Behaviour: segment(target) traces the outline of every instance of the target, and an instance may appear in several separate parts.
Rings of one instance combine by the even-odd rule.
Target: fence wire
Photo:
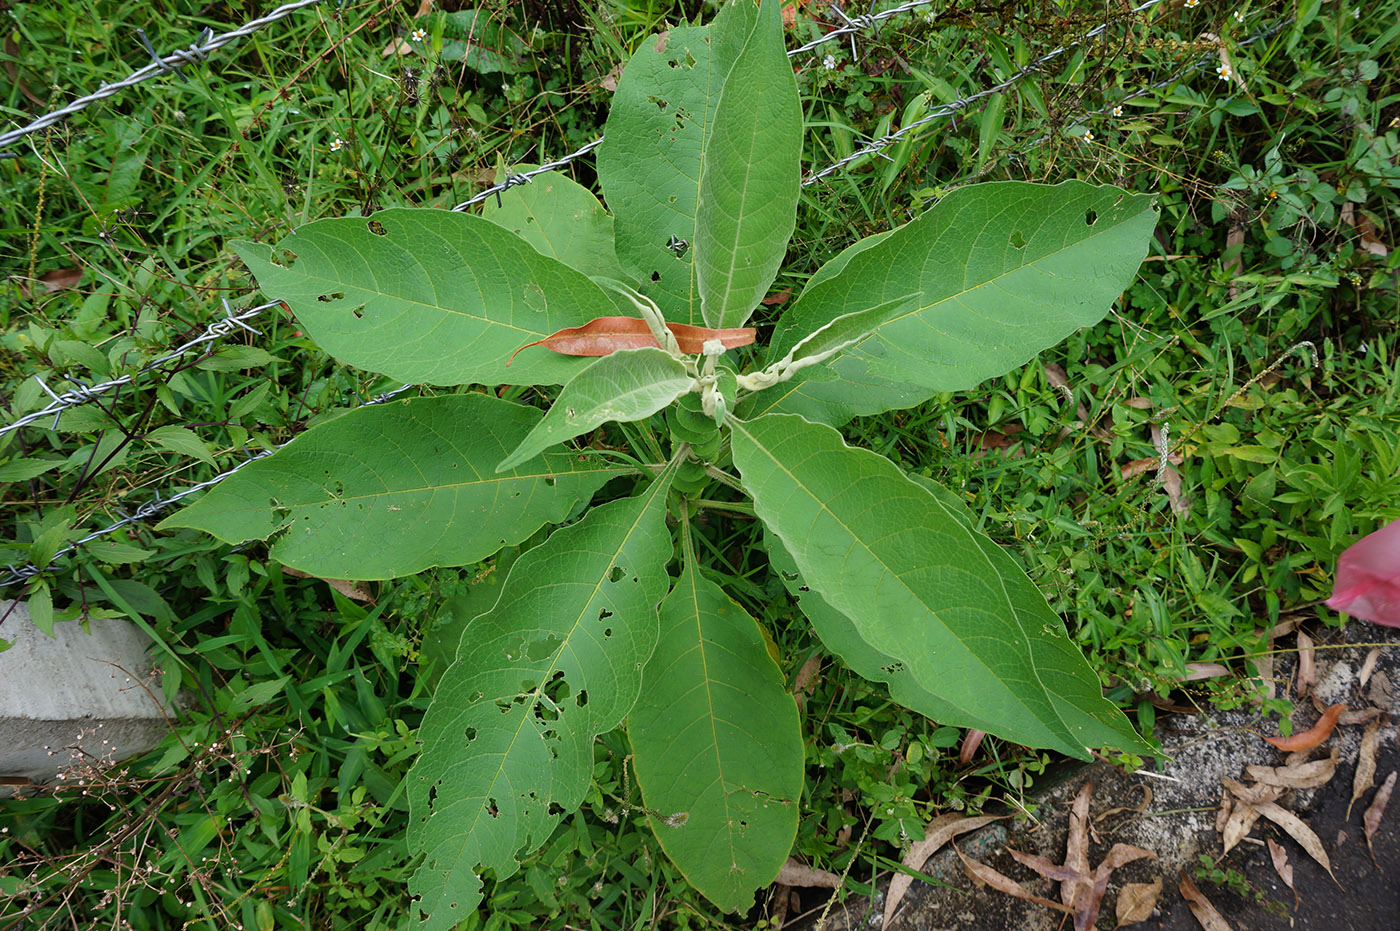
[[[870,143],[862,149],[803,179],[803,186],[814,184],[861,158],[880,152],[919,128],[962,111],[979,101],[1006,90],[1066,52],[1096,38],[1112,25],[1147,11],[1166,0],[1145,0],[1120,17],[1103,22],[1075,40],[1039,56],[996,85],[936,107],[916,121]],[[246,321],[281,302],[274,301],[234,314],[225,302],[226,316],[207,327],[204,333],[162,356],[131,375],[90,386],[79,385],[59,395],[40,382],[53,399],[51,404],[0,428],[0,436],[53,415],[55,428],[63,410],[88,402],[239,328],[257,333]],[[280,7],[266,16],[152,63],[125,80],[105,87],[16,131],[0,135],[0,146],[7,145],[140,81],[202,59],[207,53],[276,20],[322,0],[298,0]],[[167,497],[158,492],[133,512],[118,511],[122,518],[56,551],[49,565],[74,553],[85,544],[159,514],[184,499],[216,485],[250,464],[283,448],[291,440],[259,452],[234,467]],[[846,24],[790,52],[788,58],[811,51],[822,44],[858,34],[891,17],[930,5],[934,0],[914,0],[878,13],[847,17],[834,2],[831,6]],[[534,176],[564,166],[596,149],[604,140],[600,136],[571,153],[527,172],[514,174],[451,209],[459,212],[519,185],[531,182]],[[1168,77],[1123,98],[1131,101],[1207,68],[1216,56],[1205,55]],[[0,589],[29,580],[48,567],[7,565],[7,575],[0,577]],[[1294,20],[1286,16],[1236,44],[1246,46],[1273,36]],[[409,384],[373,397],[357,407],[381,404],[418,386]],[[978,176],[975,172],[945,186],[950,190]],[[1111,104],[1086,116],[1106,113],[1119,104]],[[1046,140],[1048,132],[1029,143],[1028,148]]]
[[[209,53],[253,32],[298,10],[321,2],[321,0],[296,0],[279,7],[265,16],[248,22],[236,29],[216,35],[207,28],[198,40],[185,49],[180,49],[143,67],[122,80],[101,86],[97,91],[77,99],[60,109],[49,113],[24,126],[0,134],[0,158],[14,158],[19,153],[1,151],[28,135],[40,131],[84,109],[93,103],[110,97],[125,89],[162,74],[175,73],[189,64],[202,62]],[[144,46],[155,55],[143,33],[141,37]]]

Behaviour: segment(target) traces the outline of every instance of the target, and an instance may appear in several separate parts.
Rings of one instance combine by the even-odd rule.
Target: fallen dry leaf
[[[1183,897],[1187,902],[1192,914],[1206,931],[1232,931],[1231,927],[1183,871],[1179,876],[1178,887]]]
[[[1227,777],[1222,779],[1222,783],[1237,800],[1233,802],[1222,831],[1223,852],[1227,853],[1250,833],[1261,813],[1253,806],[1260,802],[1273,802],[1282,796],[1286,790],[1282,787],[1263,785],[1245,786],[1237,781]]]
[[[808,693],[811,689],[821,665],[823,657],[821,653],[817,653],[804,662],[795,676],[792,687],[792,692],[799,708],[803,707]]]
[[[929,858],[952,838],[997,820],[1002,816],[965,817],[954,813],[942,815],[934,819],[927,825],[924,839],[913,844],[902,860],[903,865],[914,870],[921,870]],[[912,884],[913,877],[899,872],[892,879],[885,899],[883,927],[888,927],[900,902]]]
[[[1246,767],[1246,774],[1255,782],[1267,785],[1294,788],[1315,788],[1328,783],[1335,774],[1339,751],[1335,748],[1327,759],[1296,763],[1280,767],[1272,767],[1261,765],[1250,765]]]
[[[1377,830],[1397,780],[1397,771],[1392,771],[1374,797],[1363,818],[1366,839],[1374,862],[1375,857],[1372,839]]]
[[[608,316],[596,318],[581,326],[561,329],[544,338],[519,347],[506,362],[507,366],[520,351],[536,346],[542,346],[561,354],[579,356],[604,356],[623,349],[659,346],[646,321],[640,318]],[[718,340],[726,350],[752,344],[756,337],[756,328],[712,329],[668,322],[667,327],[675,337],[682,353],[699,353],[706,341]]]
[[[1115,844],[1097,868],[1090,870],[1088,854],[1089,842],[1089,813],[1093,787],[1092,782],[1085,782],[1077,794],[1070,813],[1064,865],[1058,865],[1041,856],[1028,854],[1006,848],[1013,858],[1047,878],[1061,883],[1060,898],[1074,916],[1075,931],[1088,931],[1095,923],[1110,876],[1114,870],[1137,859],[1157,856],[1153,852],[1126,844]]]
[[[1150,883],[1126,883],[1120,891],[1115,904],[1117,923],[1115,927],[1121,927],[1145,921],[1150,918],[1157,905],[1163,885],[1160,878]]]
[[[1286,850],[1271,838],[1267,838],[1266,842],[1275,871],[1288,888],[1294,893],[1296,906],[1298,899],[1298,894],[1293,881],[1293,871],[1292,866],[1288,861]]]
[[[1376,770],[1376,757],[1379,729],[1383,719],[1378,717],[1369,724],[1363,734],[1358,757],[1358,762],[1353,783],[1352,795],[1348,805],[1346,820],[1350,820],[1350,813],[1355,802],[1367,791],[1373,787]]]
[[[997,891],[1065,913],[1072,913],[1072,909],[1059,902],[1032,894],[1015,881],[986,865],[967,857],[953,844],[954,849],[961,861],[967,874],[976,884],[989,886]]]
[[[1316,833],[1293,813],[1284,809],[1273,802],[1261,802],[1253,806],[1262,816],[1272,821],[1297,841],[1309,855],[1324,867],[1337,883],[1336,877],[1332,872],[1329,857]]]
[[[782,290],[767,296],[759,302],[765,306],[773,306],[782,304],[792,297],[790,291],[786,290]]]
[[[1304,632],[1300,630],[1297,633],[1298,663],[1296,686],[1296,693],[1299,698],[1305,697],[1316,682],[1316,673],[1314,651],[1314,641]]]
[[[1169,461],[1158,470],[1158,478],[1168,498],[1172,512],[1178,516],[1184,516],[1190,513],[1190,504],[1184,496],[1180,472]],[[1166,445],[1166,439],[1162,434],[1160,425],[1152,424],[1150,430],[1154,447],[1161,449]]]
[[[1343,704],[1334,704],[1326,710],[1312,728],[1287,738],[1281,737],[1267,737],[1263,739],[1278,749],[1288,752],[1313,749],[1326,740],[1331,734],[1341,713],[1347,710],[1347,706]]]
[[[1338,719],[1338,725],[1357,725],[1367,723],[1379,717],[1384,713],[1380,707],[1369,707],[1343,712]],[[1374,677],[1373,682],[1378,681],[1385,675],[1382,671]],[[1388,701],[1383,704],[1388,707],[1390,703]]]
[[[836,889],[841,886],[841,878],[836,874],[826,871],[811,868],[790,857],[782,867],[775,881],[779,885]]]
[[[1148,472],[1155,472],[1161,462],[1159,457],[1150,457],[1131,461],[1120,467],[1120,478],[1126,480]],[[1168,462],[1175,465],[1183,463],[1183,457],[1178,454],[1171,454],[1168,458]]]
[[[1364,689],[1372,674],[1378,661],[1381,652],[1379,647],[1370,649],[1365,659],[1358,674],[1358,689]]]
[[[964,765],[970,763],[987,732],[975,729],[969,729],[966,733],[961,745],[959,757],[960,763]]]
[[[298,578],[315,578],[326,583],[330,587],[346,597],[356,601],[373,602],[374,598],[373,594],[359,582],[340,579],[321,578],[287,566],[283,566],[283,572],[290,576]]]

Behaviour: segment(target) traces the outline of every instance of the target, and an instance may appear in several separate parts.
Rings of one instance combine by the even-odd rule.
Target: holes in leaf
[[[382,223],[377,220],[371,220],[367,223],[367,227],[370,233],[377,236],[384,236],[388,234]]]
[[[478,732],[476,728],[468,726],[464,732],[464,740],[469,743],[475,740]]]
[[[647,100],[657,106],[660,111],[665,111],[669,105],[669,101],[654,95],[648,95]]]
[[[810,587],[804,584],[800,586],[799,585],[798,590],[802,592],[810,592]]]
[[[493,796],[487,799],[485,806],[485,811],[493,818],[499,818],[499,810],[496,801]]]
[[[547,487],[554,487],[557,483],[557,478],[554,476],[547,476],[545,479],[545,483]]]
[[[286,268],[292,268],[298,258],[297,254],[290,250],[282,250],[274,261]]]
[[[362,303],[353,308],[351,312],[356,319],[362,319],[364,315],[364,310],[365,304]]]
[[[1020,230],[1015,230],[1010,239],[1011,245],[1018,250],[1024,248],[1026,244],[1025,238]]]
[[[625,571],[619,566],[613,566],[608,577],[608,582],[616,583],[624,577]]]
[[[331,292],[333,293],[322,294],[318,296],[317,301],[324,303],[330,303],[337,300],[342,300],[345,296],[343,292]]]
[[[659,272],[654,270],[649,277],[652,282],[657,282],[660,280],[660,276]]]
[[[613,616],[613,612],[612,612],[605,608],[600,609],[599,616],[599,620],[605,620]]]
[[[608,627],[603,630],[603,637],[608,640],[613,634],[613,628]]]
[[[892,662],[881,667],[886,674],[893,675],[901,673],[904,668],[903,664],[899,662]]]
[[[588,697],[587,690],[585,689],[579,691],[575,699],[576,705],[581,708],[586,706],[588,702]]]
[[[1093,226],[1097,220],[1098,216],[1097,212],[1091,209],[1086,211],[1085,220],[1086,225]]]
[[[799,574],[795,572],[790,572],[785,570],[780,573],[785,581],[795,581],[799,578]]]
[[[691,53],[687,50],[684,60],[684,67],[687,69],[693,68],[697,63],[697,61]],[[708,43],[708,37],[704,40]]]
[[[556,802],[551,801],[548,806],[547,811],[548,815],[556,817],[568,812],[565,808]]]

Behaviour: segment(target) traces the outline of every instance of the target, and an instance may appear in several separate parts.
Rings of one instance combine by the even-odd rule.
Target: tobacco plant
[[[378,579],[482,561],[554,524],[554,530],[512,562],[495,605],[469,622],[420,728],[422,752],[409,777],[410,847],[425,857],[410,886],[426,928],[450,928],[478,905],[484,872],[503,879],[583,801],[592,780],[595,737],[624,726],[647,818],[667,855],[702,893],[724,910],[746,909],[788,856],[798,823],[804,756],[798,713],[761,626],[716,581],[700,523],[759,519],[768,561],[829,651],[909,708],[937,720],[1086,759],[1095,746],[1147,751],[1017,561],[972,526],[961,497],[845,441],[838,429],[853,417],[908,407],[1004,373],[1102,315],[1135,274],[1156,218],[1150,197],[1084,184],[993,183],[957,189],[904,226],[857,241],[821,267],[777,322],[766,352],[742,372],[731,349],[755,339],[747,324],[781,266],[798,208],[803,117],[775,3],[731,0],[708,26],[677,28],[642,43],[619,82],[597,165],[607,209],[585,188],[552,172],[506,192],[481,215],[403,208],[307,224],[275,245],[235,244],[265,293],[287,304],[308,334],[339,360],[406,382],[480,389],[403,399],[344,412],[234,475],[162,526],[199,528],[229,542],[268,539],[270,558],[320,577]]]

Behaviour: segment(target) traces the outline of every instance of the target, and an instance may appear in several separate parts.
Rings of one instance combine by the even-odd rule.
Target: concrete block
[[[60,771],[94,766],[100,769],[155,747],[168,731],[170,710],[157,703],[162,694],[148,654],[152,641],[137,627],[124,619],[93,619],[88,634],[79,621],[56,623],[53,638],[35,629],[25,605],[0,600],[0,616],[8,615],[0,629],[0,636],[14,645],[0,655],[0,782],[13,785],[24,780],[40,784],[56,782]]]

